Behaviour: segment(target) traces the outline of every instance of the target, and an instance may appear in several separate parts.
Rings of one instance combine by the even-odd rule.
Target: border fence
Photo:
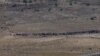
[[[43,33],[45,32],[41,33],[36,33],[24,32],[11,33],[11,35],[16,36],[53,36],[66,35],[72,35],[83,34],[87,34],[100,33],[100,31],[96,30],[88,30],[90,31],[86,31],[74,32],[69,32],[57,33],[51,32]]]

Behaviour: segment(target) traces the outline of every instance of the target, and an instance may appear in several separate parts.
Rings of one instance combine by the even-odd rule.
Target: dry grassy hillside
[[[0,12],[0,23],[1,27],[9,28],[10,29],[6,29],[13,32],[68,32],[79,31],[94,30],[100,30],[99,27],[100,29],[99,25],[100,25],[99,23],[100,19],[99,20],[100,15],[99,17],[100,13],[100,7],[97,5],[89,5],[89,6],[78,4],[74,4],[76,5],[66,5],[66,7],[42,7],[42,4],[41,6],[37,5],[30,6],[20,5],[17,6],[17,5],[10,7],[12,6],[5,7],[5,6],[2,8],[0,10],[1,14]],[[75,2],[87,2],[82,0],[78,1],[78,0]],[[96,0],[98,2],[95,2],[91,0],[89,1],[92,1],[88,3],[90,3],[94,2],[95,3],[100,2]],[[75,0],[70,0],[73,1]],[[23,29],[24,28],[26,29]]]
[[[75,32],[85,31],[94,30],[100,30],[100,13],[99,0],[88,0],[88,4],[86,0],[77,0],[77,2],[74,0],[69,0],[70,3],[66,3],[67,1],[65,2],[66,4],[63,3],[64,0],[61,1],[63,2],[60,4],[59,5],[55,4],[54,6],[46,6],[42,4],[29,5],[11,4],[0,4],[0,56],[78,56],[89,53],[94,52],[99,52],[100,50],[100,46],[99,42],[100,42],[99,34],[93,35],[94,34],[87,35],[89,34],[79,35],[74,35],[69,36],[65,35],[65,36],[60,35],[52,36],[33,36],[33,35],[28,37],[27,34],[23,36],[16,36],[11,34],[14,33],[51,33],[58,33]],[[72,2],[73,1],[75,2]],[[55,6],[56,5],[56,8]]]
[[[64,8],[64,10],[63,11],[59,11],[59,8],[52,8],[54,9],[50,12],[46,11],[35,12],[32,10],[25,10],[24,12],[16,11],[4,11],[2,15],[2,16],[4,19],[1,18],[1,19],[3,26],[9,27],[9,30],[15,32],[67,32],[80,31],[95,30],[100,30],[99,24],[100,18],[99,20],[99,7],[97,7],[98,9],[95,11],[91,11],[93,10],[91,9],[95,7],[76,7],[77,8],[73,7],[67,7],[69,8]],[[24,28],[26,29],[23,29]]]
[[[59,36],[55,37],[55,36],[50,37],[38,38],[23,38],[10,36],[6,36],[2,38],[0,38],[0,56],[78,56],[83,54],[86,53],[99,51],[100,47],[99,43],[100,41],[99,39],[94,38],[82,37],[84,38],[76,37],[75,38],[73,37],[69,38],[65,36]]]

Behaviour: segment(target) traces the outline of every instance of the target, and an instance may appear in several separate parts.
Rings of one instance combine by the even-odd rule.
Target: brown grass
[[[45,38],[22,38],[10,36],[6,36],[0,39],[0,56],[77,56],[81,54],[83,51],[83,53],[86,52],[95,51],[99,50],[100,44],[99,45],[100,39],[87,38],[83,37],[85,38],[67,38],[63,36],[58,36],[58,39],[57,37]],[[91,50],[88,48],[92,48]]]

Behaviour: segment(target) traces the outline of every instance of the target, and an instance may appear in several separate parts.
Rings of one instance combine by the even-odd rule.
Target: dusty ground
[[[47,37],[41,38],[22,38],[10,36],[6,36],[0,39],[0,56],[77,56],[81,55],[85,53],[94,52],[96,52],[100,50],[100,43],[99,45],[100,39],[93,38],[83,37],[84,38],[77,37],[73,38],[75,37],[69,38],[65,36],[60,36],[54,37],[56,36],[49,37],[45,38]]]
[[[0,56],[79,56],[88,53],[92,52],[96,52],[100,51],[100,46],[99,41],[100,43],[100,38],[96,38],[99,37],[100,37],[100,36],[94,37],[93,35],[93,37],[85,35],[79,35],[78,38],[76,34],[76,36],[52,36],[39,38],[35,38],[35,36],[31,37],[33,38],[12,36],[9,34],[13,32],[15,33],[18,32],[23,32],[36,33],[53,32],[57,33],[68,32],[82,31],[93,30],[100,30],[100,6],[96,5],[91,5],[89,6],[76,4],[71,6],[67,5],[66,7],[62,8],[60,7],[54,8],[53,7],[51,11],[48,11],[48,7],[44,8],[38,8],[40,11],[37,12],[33,10],[36,8],[30,9],[24,9],[22,7],[18,7],[10,8],[0,7]],[[21,10],[23,9],[23,11]]]

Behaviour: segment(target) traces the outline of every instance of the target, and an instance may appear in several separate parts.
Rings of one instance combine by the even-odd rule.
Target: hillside
[[[21,1],[16,3],[16,0],[12,1],[10,0],[6,1],[2,0],[2,1],[0,0],[0,2],[4,2],[2,3],[0,3],[0,56],[79,56],[90,53],[98,52],[100,51],[100,47],[99,40],[100,36],[98,32],[99,30],[100,32],[100,15],[100,1],[98,0],[66,0],[57,0],[53,1],[49,0],[42,1],[38,0],[37,2],[27,3]],[[74,34],[68,35],[64,34],[70,32],[75,33],[80,32],[78,33],[82,32],[85,34],[81,34],[72,35]],[[93,29],[92,34],[88,34],[83,32],[85,31],[90,31],[90,33]],[[54,35],[48,35],[48,36],[44,34],[41,35],[41,33],[51,33]],[[55,35],[58,33],[64,33],[61,35]],[[35,33],[38,33],[39,36],[35,36]],[[8,3],[8,1],[10,2],[15,2],[13,3]],[[32,34],[34,35],[29,35]],[[95,32],[97,33],[94,33]]]

